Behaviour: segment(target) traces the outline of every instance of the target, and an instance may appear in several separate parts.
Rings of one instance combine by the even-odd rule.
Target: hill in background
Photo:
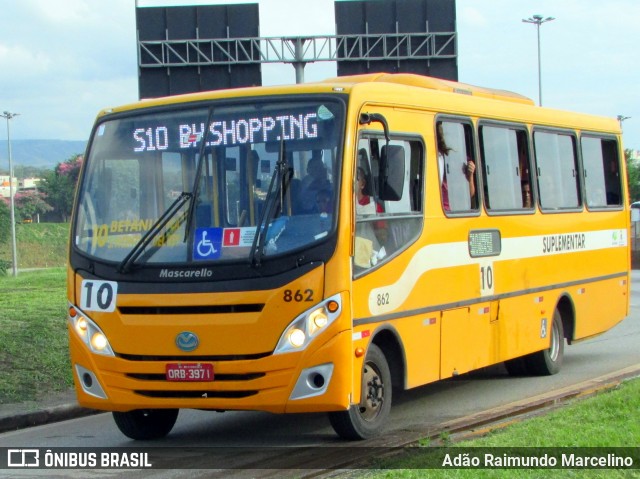
[[[87,142],[83,141],[47,140],[11,140],[12,156],[14,168],[19,165],[22,166],[31,166],[39,168],[54,168],[58,163],[63,162],[71,157],[71,156],[84,153]],[[8,171],[8,153],[6,140],[0,140],[0,171]]]

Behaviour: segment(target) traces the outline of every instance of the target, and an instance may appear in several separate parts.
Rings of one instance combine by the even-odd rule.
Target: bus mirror
[[[404,147],[397,145],[389,145],[382,148],[379,169],[379,199],[386,201],[397,201],[401,199],[403,195],[405,168],[405,152]]]

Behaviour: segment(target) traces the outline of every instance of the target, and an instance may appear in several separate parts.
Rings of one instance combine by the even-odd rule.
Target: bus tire
[[[127,412],[113,412],[113,417],[116,424],[120,431],[126,436],[135,440],[150,440],[163,438],[170,432],[176,422],[179,410],[177,409],[141,409]]]
[[[561,313],[556,309],[554,314],[550,332],[550,348],[526,356],[525,358],[528,372],[532,375],[537,375],[541,376],[548,375],[553,375],[559,372],[561,368],[563,360],[564,344],[564,332]]]
[[[390,370],[386,358],[378,346],[371,344],[368,349],[362,372],[362,399],[360,404],[351,405],[349,410],[329,413],[330,423],[339,436],[348,440],[359,440],[371,438],[380,434],[389,416],[392,398],[392,387]]]

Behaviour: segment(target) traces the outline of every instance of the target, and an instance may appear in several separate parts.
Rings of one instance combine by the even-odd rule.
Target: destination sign
[[[208,147],[241,145],[246,144],[274,142],[284,140],[302,140],[318,138],[318,113],[314,112],[241,117],[220,119],[214,118],[208,126],[208,135],[205,126],[205,122],[193,122],[167,123],[135,128],[131,131],[133,142],[133,151],[138,153],[143,152],[199,148],[204,138]]]

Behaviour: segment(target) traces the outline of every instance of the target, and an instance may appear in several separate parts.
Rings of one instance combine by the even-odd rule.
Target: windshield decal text
[[[207,268],[203,268],[195,270],[177,270],[165,268],[161,270],[160,269],[159,278],[179,279],[192,278],[209,278],[213,276],[213,272]]]

